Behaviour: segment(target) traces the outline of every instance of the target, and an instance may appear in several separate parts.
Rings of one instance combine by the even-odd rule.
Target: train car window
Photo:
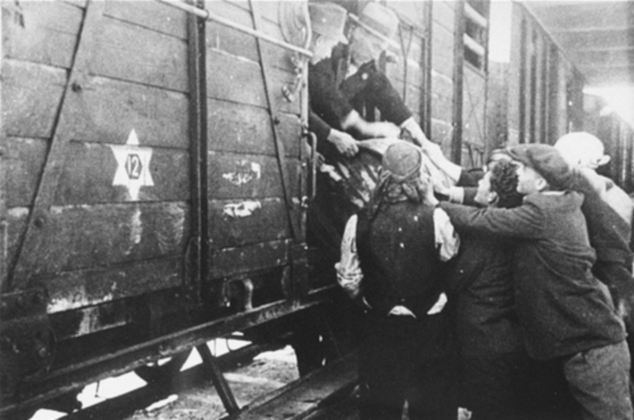
[[[477,0],[467,0],[464,4],[465,28],[463,37],[464,47],[464,59],[479,70],[486,71],[486,51],[485,46],[487,42],[488,15],[489,1]]]

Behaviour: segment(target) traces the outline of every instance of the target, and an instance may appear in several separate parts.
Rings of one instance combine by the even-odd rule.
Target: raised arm
[[[534,204],[526,200],[521,206],[510,209],[496,208],[476,208],[463,205],[444,202],[439,205],[448,213],[453,224],[458,231],[489,234],[513,238],[536,239],[542,236],[544,221],[544,216],[541,210]]]

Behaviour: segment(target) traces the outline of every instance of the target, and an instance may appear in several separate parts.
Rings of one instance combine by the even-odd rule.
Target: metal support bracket
[[[240,408],[234,396],[230,387],[217,363],[217,359],[213,355],[205,343],[202,344],[197,346],[195,346],[205,366],[210,370],[212,382],[222,401],[225,408],[230,415],[238,413]]]

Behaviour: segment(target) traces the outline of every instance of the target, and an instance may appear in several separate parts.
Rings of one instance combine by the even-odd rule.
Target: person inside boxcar
[[[583,419],[632,419],[632,405],[629,392],[629,378],[630,356],[625,343],[625,330],[604,287],[592,274],[591,269],[595,259],[595,252],[590,246],[584,218],[581,210],[582,194],[566,189],[573,175],[569,166],[553,146],[538,144],[511,147],[507,152],[518,164],[518,192],[524,195],[522,206],[511,209],[488,208],[478,209],[451,203],[441,203],[458,230],[478,234],[491,234],[518,240],[513,261],[513,272],[516,308],[528,353],[533,359],[555,363],[564,376]]]
[[[382,159],[383,170],[369,207],[348,219],[341,245],[341,259],[335,266],[339,283],[347,294],[365,308],[364,331],[359,353],[359,373],[362,389],[360,419],[401,419],[404,404],[407,400],[410,419],[455,419],[457,411],[449,319],[444,308],[446,301],[441,273],[443,264],[457,253],[460,242],[444,212],[430,204],[431,186],[420,177],[422,157],[419,148],[407,142],[401,141],[388,147]]]
[[[386,76],[377,68],[376,61],[388,46],[388,41],[398,30],[399,20],[396,14],[385,6],[375,3],[368,3],[358,17],[364,26],[358,26],[351,32],[348,45],[341,43],[334,47],[329,57],[309,66],[309,91],[311,108],[329,126],[338,130],[352,132],[358,139],[388,137],[395,138],[405,132],[407,136],[420,144],[426,137],[422,130],[403,101]],[[385,121],[373,122],[366,121],[358,112],[368,102],[376,105]]]
[[[310,3],[308,7],[312,30],[311,43],[311,50],[313,54],[309,66],[314,66],[321,61],[330,57],[332,49],[339,43],[347,43],[344,31],[347,18],[347,11],[341,6],[331,3]],[[348,157],[354,156],[358,151],[357,141],[349,134],[328,124],[316,113],[311,109],[309,113],[309,130],[316,134],[319,150],[334,148],[339,153]]]

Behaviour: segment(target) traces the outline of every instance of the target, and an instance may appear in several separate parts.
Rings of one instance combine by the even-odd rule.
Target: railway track
[[[167,382],[150,384],[120,396],[72,413],[63,418],[69,420],[85,419],[98,420],[124,419],[128,420],[217,419],[227,420],[300,419],[322,420],[329,419],[347,420],[356,418],[356,412],[353,402],[353,393],[356,382],[356,359],[353,354],[342,358],[319,370],[300,378],[294,360],[294,355],[288,347],[280,351],[270,352],[276,346],[268,343],[266,346],[250,345],[218,357],[215,364],[216,368],[222,371],[225,382],[223,386],[215,386],[213,370],[204,362],[184,370]],[[232,403],[226,404],[228,398]]]

